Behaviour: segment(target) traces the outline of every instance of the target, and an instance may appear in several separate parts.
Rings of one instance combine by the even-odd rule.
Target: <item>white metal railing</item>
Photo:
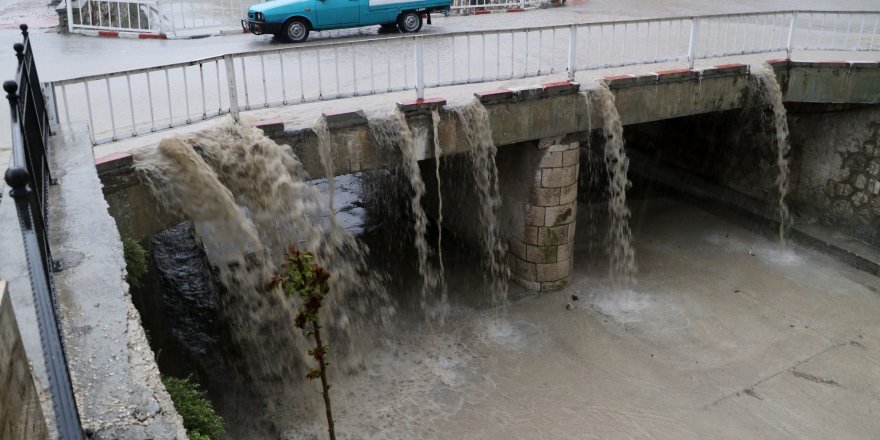
[[[103,143],[179,126],[230,113],[237,118],[239,111],[415,89],[417,98],[424,97],[425,88],[562,74],[574,79],[575,72],[621,66],[680,61],[693,68],[695,60],[734,55],[811,50],[869,51],[880,46],[880,12],[832,12],[780,12],[637,20],[361,40],[353,42],[294,45],[272,50],[232,54],[184,63],[57,81],[46,85],[61,120],[88,119],[94,143]]]
[[[470,12],[478,10],[483,10],[520,9],[527,9],[540,7],[542,4],[549,3],[549,0],[454,0],[451,6],[451,11],[464,12]]]
[[[159,31],[162,19],[156,8],[156,0],[67,0],[68,31],[73,32],[78,29],[131,32]]]
[[[176,33],[181,31],[211,28],[240,28],[240,19],[247,16],[248,8],[254,4],[254,0],[156,0],[158,10],[165,19],[162,24],[162,31],[168,33]]]

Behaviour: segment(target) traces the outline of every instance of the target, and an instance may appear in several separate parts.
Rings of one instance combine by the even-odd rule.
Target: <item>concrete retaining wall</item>
[[[29,363],[19,331],[18,324],[7,290],[7,283],[0,279],[0,439],[47,439],[49,434],[31,373]]]
[[[836,111],[825,111],[821,108],[806,109],[802,111],[789,113],[789,119],[793,152],[797,160],[791,195],[794,200],[815,208],[816,213],[825,224],[846,227],[857,235],[880,245],[880,106]]]

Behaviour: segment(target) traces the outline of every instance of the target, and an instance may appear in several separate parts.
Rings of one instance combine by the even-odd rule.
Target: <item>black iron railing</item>
[[[48,209],[48,187],[52,180],[48,162],[49,137],[51,133],[49,118],[34,59],[27,26],[21,25],[23,41],[14,45],[18,65],[15,80],[7,81],[3,84],[10,106],[13,161],[11,167],[5,172],[5,179],[10,188],[9,194],[15,203],[21,229],[45,364],[56,424],[61,439],[84,439],[73,392],[62,339],[52,276],[53,261],[51,255],[47,229]]]

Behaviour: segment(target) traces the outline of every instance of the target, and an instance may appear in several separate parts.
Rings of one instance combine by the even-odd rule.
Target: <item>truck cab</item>
[[[240,22],[245,30],[254,34],[272,34],[280,39],[292,42],[304,42],[312,31],[318,31],[376,25],[386,28],[397,27],[401,32],[408,33],[421,31],[424,16],[430,25],[430,13],[435,12],[447,13],[453,0],[273,0],[250,7],[247,17]]]

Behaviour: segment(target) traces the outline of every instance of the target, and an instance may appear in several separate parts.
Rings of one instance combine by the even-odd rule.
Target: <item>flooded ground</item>
[[[451,264],[448,271],[451,313],[445,325],[425,325],[420,314],[402,311],[382,336],[383,342],[367,356],[361,368],[331,378],[339,438],[535,439],[640,438],[784,438],[815,439],[876,438],[880,430],[875,414],[880,410],[880,313],[880,281],[794,243],[782,250],[772,232],[755,232],[752,225],[739,225],[690,205],[664,197],[632,201],[634,242],[638,263],[637,283],[629,291],[612,291],[608,277],[608,256],[585,235],[590,225],[579,223],[573,283],[567,290],[552,294],[524,294],[514,287],[509,307],[490,309],[478,301],[478,277],[468,273],[466,264]],[[320,416],[310,424],[298,420],[292,438],[322,438],[325,431]],[[580,215],[580,223],[590,222],[590,215]]]

